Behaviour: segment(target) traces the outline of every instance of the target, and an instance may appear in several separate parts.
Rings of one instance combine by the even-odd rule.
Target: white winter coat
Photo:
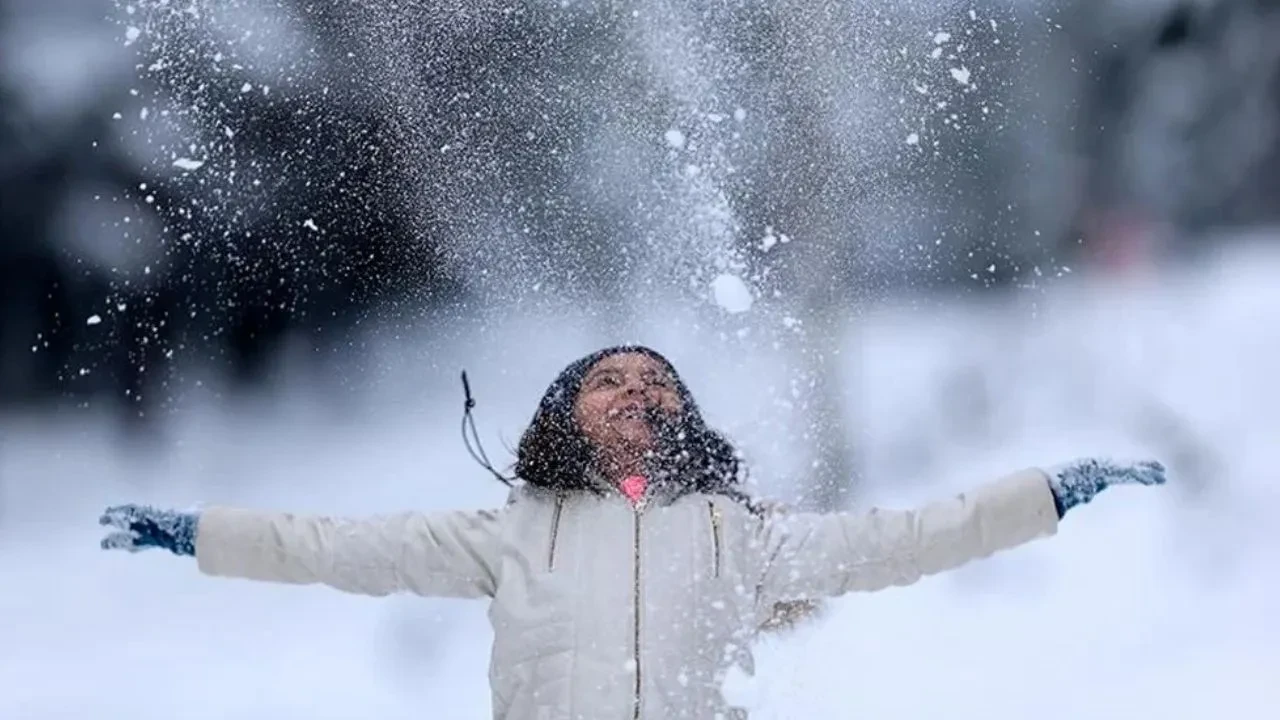
[[[520,486],[502,510],[402,514],[368,519],[339,519],[216,508],[201,514],[195,548],[203,573],[285,583],[321,583],[349,592],[372,595],[407,592],[421,595],[491,599],[489,614],[495,636],[490,671],[493,716],[498,720],[666,720],[680,718],[746,718],[744,710],[728,707],[719,689],[727,670],[735,664],[751,673],[750,645],[756,631],[780,600],[827,597],[912,583],[920,578],[1055,532],[1058,518],[1044,472],[1030,469],[917,511],[873,510],[867,513],[758,515],[729,497],[692,494],[652,497],[637,510],[621,493],[563,495]]]

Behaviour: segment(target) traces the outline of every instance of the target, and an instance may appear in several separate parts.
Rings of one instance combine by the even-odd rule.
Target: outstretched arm
[[[348,592],[377,596],[406,591],[429,596],[464,597],[492,596],[496,589],[496,568],[500,542],[500,512],[482,511],[469,512],[409,513],[359,519],[348,519],[263,512],[215,507],[198,513],[179,513],[130,504],[108,509],[100,522],[120,529],[102,541],[103,548],[136,550],[159,546],[180,555],[194,555],[201,571],[209,575],[298,584],[320,583]]]
[[[1027,469],[969,492],[910,511],[872,510],[864,514],[844,513],[826,514],[804,513],[779,517],[764,524],[761,541],[766,559],[759,586],[762,604],[800,598],[815,598],[910,584],[924,576],[937,573],[1056,532],[1059,519],[1069,508],[1088,501],[1106,486],[1119,483],[1154,484],[1164,483],[1164,468],[1157,463],[1121,464],[1089,459],[1044,469]]]

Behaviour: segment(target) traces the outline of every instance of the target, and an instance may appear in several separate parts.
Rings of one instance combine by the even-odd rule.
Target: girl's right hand
[[[198,514],[157,509],[147,506],[129,504],[107,508],[99,520],[101,525],[117,528],[100,542],[102,549],[121,549],[131,552],[136,552],[150,548],[163,548],[177,555],[194,556]]]

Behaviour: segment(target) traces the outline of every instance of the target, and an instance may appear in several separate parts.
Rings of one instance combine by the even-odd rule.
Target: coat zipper
[[[634,513],[634,553],[633,557],[634,579],[634,593],[633,597],[634,611],[634,660],[635,664],[634,685],[635,698],[633,720],[640,720],[641,713],[642,682],[640,661],[641,649],[641,626],[642,608],[641,585],[641,517],[643,508],[642,503],[635,506]]]
[[[712,535],[713,557],[713,577],[718,578],[721,572],[721,558],[722,554],[721,545],[721,521],[720,514],[713,501],[708,500],[708,506]]]
[[[558,533],[564,501],[564,497],[557,497],[551,523],[550,540],[548,558],[548,572],[554,570],[555,564]]]

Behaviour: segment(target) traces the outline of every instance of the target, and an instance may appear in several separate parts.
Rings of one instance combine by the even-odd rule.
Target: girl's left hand
[[[1060,518],[1072,507],[1089,502],[1100,492],[1109,486],[1122,484],[1145,485],[1163,485],[1166,481],[1166,471],[1164,466],[1156,461],[1144,461],[1128,463],[1094,458],[1084,458],[1047,469],[1050,479],[1050,486],[1053,493]]]

